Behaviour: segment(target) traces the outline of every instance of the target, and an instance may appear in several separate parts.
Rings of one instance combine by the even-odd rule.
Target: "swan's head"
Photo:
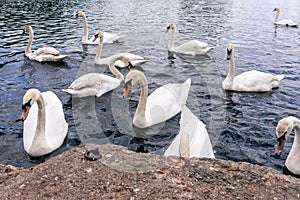
[[[281,154],[286,140],[290,134],[293,128],[293,122],[287,118],[282,118],[278,123],[276,128],[277,144],[275,146],[275,155],[280,156],[280,154]]]
[[[167,31],[165,32],[168,32],[168,30],[173,29],[171,30],[175,29],[175,24],[172,23],[167,26]]]
[[[132,86],[136,84],[138,82],[144,80],[146,80],[146,78],[143,72],[142,72],[138,70],[130,70],[130,72],[126,75],[125,80],[124,90],[123,97],[127,97],[130,91]]]
[[[227,60],[230,60],[234,47],[235,46],[231,43],[230,43],[228,44],[227,45]]]
[[[36,102],[39,97],[40,93],[39,90],[35,89],[28,89],[23,98],[22,110],[22,114],[21,119],[24,121],[27,117],[30,109],[32,105]]]
[[[82,11],[78,11],[75,16],[75,18],[82,17],[86,16],[84,15],[86,14]]]
[[[273,11],[274,13],[274,11],[279,12],[280,10],[280,8],[274,8]]]
[[[103,42],[103,32],[99,32],[95,34],[93,39],[93,43],[96,39],[97,40],[98,37],[100,39],[100,43]]]
[[[110,65],[114,65],[116,61],[120,60],[121,61],[125,64],[125,68],[126,67],[130,70],[132,66],[131,61],[133,60],[125,55],[127,54],[122,54],[124,55],[117,56],[111,59],[110,61]]]
[[[22,34],[24,34],[24,33],[32,31],[32,27],[30,25],[26,25],[23,30]]]

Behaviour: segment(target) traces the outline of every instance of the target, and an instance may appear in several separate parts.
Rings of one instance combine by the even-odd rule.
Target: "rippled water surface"
[[[29,167],[84,142],[109,143],[120,144],[132,150],[162,154],[179,130],[180,114],[163,124],[144,130],[132,127],[132,118],[138,102],[140,88],[134,87],[128,99],[122,99],[122,87],[99,98],[74,99],[60,90],[68,87],[75,78],[84,73],[95,71],[111,75],[107,67],[94,65],[93,61],[97,46],[82,46],[83,23],[82,19],[74,19],[75,12],[85,10],[88,19],[90,36],[98,30],[128,35],[117,43],[104,45],[103,57],[120,52],[129,51],[143,56],[152,61],[142,66],[149,83],[149,92],[162,85],[172,82],[182,82],[188,78],[192,77],[192,85],[187,105],[207,126],[213,146],[217,158],[239,161],[244,161],[267,166],[281,170],[293,140],[293,136],[289,138],[282,156],[279,160],[272,157],[275,140],[275,128],[278,120],[289,115],[300,116],[299,69],[300,34],[298,28],[274,27],[273,22],[275,15],[272,11],[276,6],[282,8],[280,18],[291,18],[300,23],[300,1],[234,0],[200,1],[196,0],[150,1],[120,1],[111,0],[107,1],[46,1],[42,2],[30,1],[1,1],[0,28],[0,156],[0,163]],[[59,150],[44,158],[32,159],[24,152],[22,139],[23,123],[15,121],[21,116],[22,98],[27,89],[33,87],[42,91],[53,90],[63,103],[66,119],[69,125],[68,136],[64,145]],[[228,62],[225,58],[226,54],[226,45],[229,41],[235,44],[236,73],[254,69],[276,74],[286,74],[279,88],[267,93],[246,93],[224,92],[220,86],[228,71]],[[176,44],[192,39],[198,39],[216,47],[208,56],[186,56],[171,54],[166,50],[170,35],[165,33],[167,24],[171,22],[177,24]],[[64,62],[54,63],[38,63],[27,59],[23,54],[28,40],[28,34],[21,35],[24,25],[31,25],[35,31],[33,49],[47,45],[55,47],[65,54],[71,55]],[[134,137],[146,133],[159,133],[149,137]],[[127,73],[126,69],[121,72]]]

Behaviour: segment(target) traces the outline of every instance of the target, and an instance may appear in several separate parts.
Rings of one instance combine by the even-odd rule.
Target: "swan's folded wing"
[[[54,55],[57,56],[59,55],[59,51],[52,47],[42,47],[44,48],[40,48],[36,50],[33,54],[35,54],[37,56],[44,54]]]
[[[102,74],[96,73],[89,73],[84,75],[83,75],[78,78],[72,82],[70,86],[69,85],[69,89],[72,89],[77,90],[89,87],[92,87],[96,85],[97,84],[99,84],[103,76]]]
[[[68,125],[65,119],[63,108],[62,104],[58,97],[51,91],[47,91],[42,93],[45,102],[46,112],[46,138],[48,145],[52,148],[58,148],[63,142],[68,130]]]

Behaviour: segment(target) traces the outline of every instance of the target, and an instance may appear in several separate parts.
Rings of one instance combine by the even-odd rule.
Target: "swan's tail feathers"
[[[69,89],[62,89],[62,91],[70,94],[73,94],[75,92],[73,90],[68,88]]]
[[[284,75],[276,75],[276,76],[278,80],[279,81],[280,81],[286,76]]]
[[[130,63],[135,67],[137,67],[147,62],[150,62],[150,60],[142,59],[137,59],[139,60],[134,60]]]
[[[60,55],[56,56],[56,61],[61,61],[69,56],[70,55]]]
[[[179,99],[178,98],[179,105],[184,106],[186,103],[188,96],[191,85],[191,78],[189,78],[181,85],[181,89]]]

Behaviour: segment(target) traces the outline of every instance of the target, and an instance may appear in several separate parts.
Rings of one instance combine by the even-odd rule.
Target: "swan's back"
[[[193,157],[200,157],[215,158],[212,147],[211,142],[204,123],[197,118],[185,105],[182,110],[180,122],[180,131],[163,155],[168,156],[172,156]]]
[[[190,41],[189,41],[179,46],[174,47],[174,51],[179,53],[188,54],[195,54],[200,53],[200,51],[208,47],[208,44],[197,40],[192,40]]]
[[[249,91],[249,92],[253,91],[262,92],[269,91],[273,88],[277,88],[280,83],[280,82],[284,77],[284,75],[274,75],[259,71],[255,70],[251,70],[243,73],[235,77],[234,76],[233,85],[233,89],[239,91],[245,91],[245,92]]]
[[[78,78],[74,81],[72,83],[68,89],[63,89],[63,91],[73,95],[76,97],[95,96],[99,97],[100,96],[107,92],[112,90],[116,88],[120,85],[121,81],[118,79],[113,77],[98,73],[88,73]]]
[[[189,78],[182,84],[168,84],[161,87],[157,89],[147,97],[146,111],[145,116],[147,120],[151,122],[151,124],[156,124],[167,120],[174,116],[179,112],[181,111],[187,100],[188,95],[191,84],[191,79]]]

